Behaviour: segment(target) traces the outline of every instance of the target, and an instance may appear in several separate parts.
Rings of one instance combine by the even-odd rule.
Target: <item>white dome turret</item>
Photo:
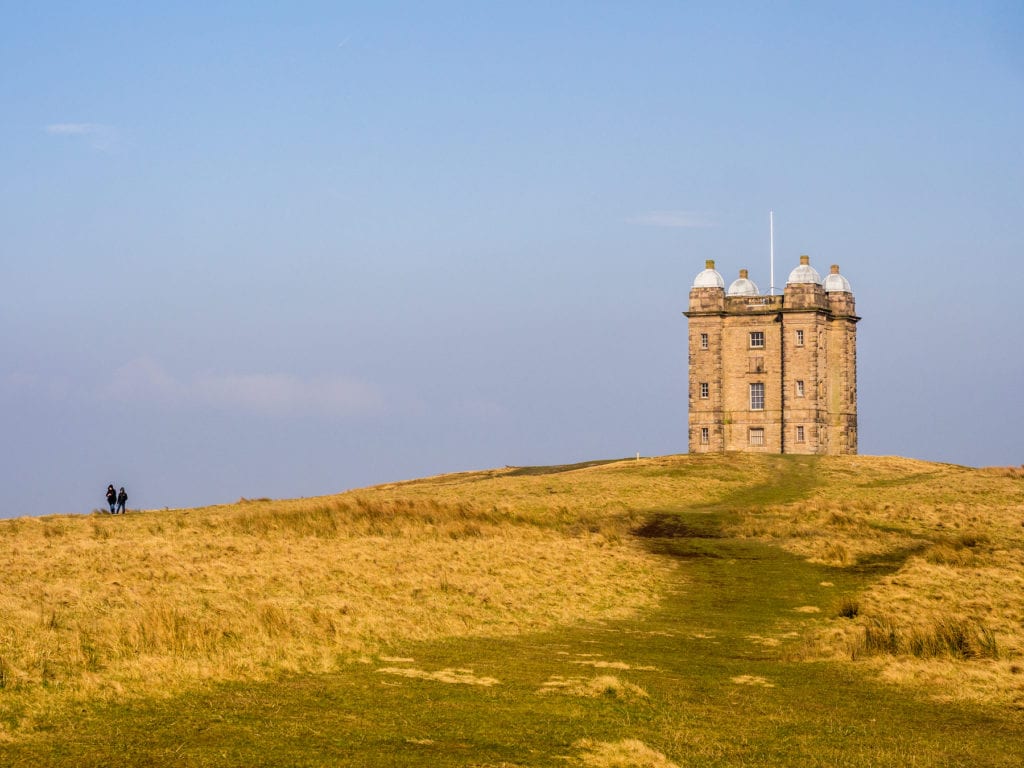
[[[796,267],[790,274],[786,284],[805,283],[810,283],[821,284],[821,278],[819,274],[809,263],[809,256],[805,255],[800,255],[800,266]]]
[[[832,292],[840,292],[853,293],[850,284],[846,278],[840,274],[838,265],[831,265],[831,269],[830,274],[825,277],[824,282],[824,288],[827,293]]]
[[[696,276],[692,288],[717,288],[724,289],[725,285],[722,277],[715,269],[715,264],[713,260],[707,260],[705,269]]]
[[[727,292],[727,296],[755,296],[759,295],[759,290],[755,283],[748,278],[748,270],[742,268],[739,272],[739,278],[732,282]]]

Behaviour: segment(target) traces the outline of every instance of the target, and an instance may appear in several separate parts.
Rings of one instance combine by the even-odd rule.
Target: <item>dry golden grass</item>
[[[1011,466],[1007,467],[985,467],[982,471],[996,476],[1005,477],[1009,477],[1019,479],[1024,478],[1024,465],[1016,467]]]
[[[662,481],[657,492],[633,477],[633,484],[619,482],[615,464],[596,473],[585,469],[552,476],[510,477],[511,470],[455,475],[313,499],[247,502],[199,509],[144,512],[115,517],[105,515],[28,518],[0,522],[0,683],[4,705],[29,711],[45,699],[121,695],[164,695],[204,681],[265,678],[283,671],[328,671],[401,642],[460,636],[497,636],[569,625],[584,620],[620,618],[654,606],[667,564],[646,554],[627,534],[630,520],[624,509],[671,491]],[[679,484],[678,494],[692,499],[696,492]]]
[[[773,688],[774,684],[762,676],[748,675],[742,675],[730,678],[731,682],[738,685],[745,685],[769,688]]]
[[[623,671],[633,669],[645,671],[655,671],[655,667],[643,666],[636,666],[620,661],[607,661],[600,659],[585,659],[583,660],[575,660],[570,663],[575,665],[588,666],[600,669],[614,669]]]
[[[447,668],[431,672],[408,667],[385,667],[377,670],[378,673],[410,678],[427,680],[450,684],[471,685],[489,687],[501,683],[496,678],[477,676],[472,669],[458,668]]]
[[[769,481],[772,468],[767,464],[749,463],[743,455],[718,456],[694,455],[658,457],[602,464],[564,472],[533,474],[516,468],[446,475],[374,487],[373,492],[383,497],[452,504],[469,503],[476,508],[488,510],[500,519],[525,520],[538,524],[554,525],[574,530],[609,530],[619,533],[640,522],[649,510],[667,507],[682,507],[713,503],[744,487]]]
[[[557,693],[567,695],[591,698],[599,698],[604,697],[628,701],[648,698],[647,692],[639,686],[612,675],[602,675],[592,678],[554,676],[544,682],[538,693],[543,694]]]
[[[590,740],[582,740],[573,745],[582,752],[580,759],[584,765],[600,768],[679,768],[662,753],[649,747],[641,741],[634,739],[627,739],[616,742],[597,742]]]
[[[807,500],[748,511],[731,529],[734,534],[768,540],[810,560],[847,568],[894,551],[914,552],[897,572],[878,580],[852,602],[848,599],[835,605],[832,620],[809,642],[806,654],[811,657],[870,659],[884,679],[920,686],[939,697],[1024,705],[1023,679],[1011,670],[1019,667],[1024,645],[1024,473],[1013,468],[978,470],[891,457],[836,457],[823,459],[818,468],[820,485]]]

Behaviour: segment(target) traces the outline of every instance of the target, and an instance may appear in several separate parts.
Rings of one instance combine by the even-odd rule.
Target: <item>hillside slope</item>
[[[0,521],[0,690],[0,729],[15,739],[82,700],[163,695],[216,681],[261,680],[286,672],[332,672],[406,642],[445,638],[513,636],[644,614],[664,600],[668,582],[686,584],[686,561],[661,556],[658,542],[696,534],[692,520],[713,519],[721,534],[766,542],[811,561],[866,576],[868,587],[819,612],[790,652],[795,658],[839,660],[868,666],[888,681],[922,687],[930,694],[1023,707],[1024,591],[1024,480],[1019,470],[971,469],[896,458],[703,455],[462,473],[362,489],[334,496],[284,501],[263,500],[189,510],[139,511],[120,518],[100,514]]]

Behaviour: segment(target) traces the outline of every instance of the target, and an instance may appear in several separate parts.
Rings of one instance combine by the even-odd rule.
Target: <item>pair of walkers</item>
[[[123,486],[116,493],[112,484],[110,484],[106,492],[106,497],[110,510],[111,514],[125,514],[125,506],[127,499],[127,494]]]

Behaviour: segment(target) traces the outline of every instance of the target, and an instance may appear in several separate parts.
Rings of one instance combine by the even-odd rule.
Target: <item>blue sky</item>
[[[860,451],[976,465],[1022,464],[1024,357],[1019,350],[1024,214],[1024,14],[1019,3],[378,3],[60,4],[4,4],[0,32],[0,267],[4,355],[0,360],[1,516],[90,511],[109,482],[129,488],[129,506],[170,507],[265,497],[307,496],[447,471],[686,451],[686,301],[693,278],[712,257],[727,280],[745,266],[764,291],[768,284],[768,210],[774,209],[777,283],[806,252],[821,272],[839,262],[859,304]]]

